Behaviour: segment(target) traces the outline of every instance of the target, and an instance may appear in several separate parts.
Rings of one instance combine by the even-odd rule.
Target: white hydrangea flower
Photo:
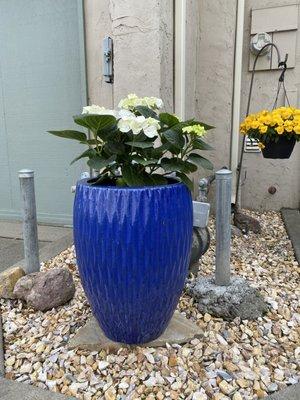
[[[133,113],[127,110],[120,110],[118,114],[119,119],[118,123],[118,127],[120,131],[126,133],[131,130],[135,136],[143,130],[146,136],[152,138],[157,135],[157,131],[160,127],[159,123],[156,119],[152,118],[146,118],[143,116],[137,116]]]
[[[163,103],[162,99],[154,97],[145,97],[139,100],[141,100],[141,105],[143,105],[155,110],[155,109],[159,109],[163,107]]]
[[[152,138],[158,135],[158,129],[160,129],[160,125],[158,120],[155,119],[150,117],[145,120],[145,123],[143,129],[144,132],[147,137]]]
[[[126,133],[130,131],[132,122],[136,117],[132,112],[122,109],[124,110],[120,110],[118,114],[118,118],[120,118],[118,122],[118,127],[121,132]]]
[[[120,101],[118,107],[124,109],[128,110],[132,110],[137,106],[146,106],[154,110],[159,109],[163,107],[163,102],[161,99],[154,97],[146,97],[140,98],[135,94],[129,94],[128,96]]]
[[[107,109],[104,107],[103,107],[96,105],[92,104],[94,105],[83,107],[82,115],[83,114],[87,114],[106,115],[111,115],[116,116],[116,111],[114,110]]]
[[[145,122],[146,120],[144,116],[138,116],[131,120],[130,125],[132,131],[134,135],[136,135],[140,133],[144,128]]]

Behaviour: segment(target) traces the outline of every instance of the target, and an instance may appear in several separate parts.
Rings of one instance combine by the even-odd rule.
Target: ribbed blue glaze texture
[[[83,286],[93,312],[105,334],[112,340],[129,344],[136,344],[149,342],[162,334],[171,318],[179,300],[187,273],[190,254],[192,234],[192,202],[189,190],[181,183],[153,187],[125,188],[104,186],[100,187],[90,186],[83,180],[77,183],[74,207],[74,238],[78,265]]]

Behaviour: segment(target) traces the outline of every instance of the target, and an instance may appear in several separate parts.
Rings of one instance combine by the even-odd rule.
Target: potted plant
[[[282,159],[289,158],[293,150],[296,141],[300,141],[300,110],[292,107],[281,107],[270,111],[264,110],[255,114],[248,115],[241,125],[240,129],[241,133],[247,135],[251,139],[258,140],[258,145],[261,149],[264,157],[273,159],[278,158]]]
[[[78,181],[76,188],[73,223],[75,248],[82,284],[94,314],[104,332],[110,340],[131,344],[138,344],[152,341],[163,333],[174,312],[183,288],[188,269],[191,246],[193,219],[191,192],[193,185],[187,174],[196,171],[199,166],[209,169],[213,166],[207,159],[198,154],[198,150],[212,149],[203,141],[202,136],[212,127],[194,120],[182,121],[174,115],[158,111],[162,106],[162,100],[152,97],[139,98],[134,94],[120,101],[119,110],[109,110],[95,105],[84,107],[82,115],[74,116],[75,123],[89,130],[90,136],[74,130],[50,131],[53,135],[76,140],[89,147],[72,162],[86,157],[88,165],[99,173],[95,178]]]

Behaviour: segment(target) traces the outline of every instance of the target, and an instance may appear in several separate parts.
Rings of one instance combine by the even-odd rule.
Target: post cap
[[[30,178],[34,176],[34,171],[29,169],[23,169],[18,172],[19,178]]]
[[[216,172],[216,179],[224,179],[228,178],[232,176],[232,171],[227,169],[222,169]]]

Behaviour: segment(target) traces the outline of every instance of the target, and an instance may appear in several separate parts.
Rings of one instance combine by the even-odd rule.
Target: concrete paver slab
[[[78,348],[93,351],[97,351],[102,349],[106,349],[115,352],[122,347],[127,347],[122,343],[114,342],[107,338],[104,334],[98,323],[93,316],[86,324],[86,325],[79,329],[75,336],[70,341],[68,347],[71,348]],[[145,347],[154,347],[165,346],[166,343],[172,344],[176,343],[178,344],[185,343],[191,340],[195,337],[204,335],[199,327],[193,322],[189,320],[177,312],[175,312],[165,332],[157,339],[142,346]]]
[[[39,256],[40,262],[45,262],[54,257],[69,247],[73,244],[73,233],[71,230],[68,234],[53,242],[48,243],[44,242],[45,243],[46,243],[39,251]],[[26,271],[25,260],[23,259],[19,261],[12,265],[12,267],[18,266],[24,269],[25,273]]]
[[[20,260],[24,259],[24,254],[23,241],[19,239],[15,239],[1,238],[0,236],[0,272],[1,272],[8,268]],[[47,242],[39,242],[39,248],[42,248],[49,243]]]
[[[71,230],[71,228],[59,226],[43,225],[38,224],[38,236],[40,241],[47,241],[49,242],[57,240],[62,237],[68,234]],[[21,239],[23,238],[22,227],[22,221],[6,221],[0,220],[0,237],[10,238]]]
[[[297,261],[300,263],[300,210],[294,209],[286,209],[282,208],[281,211],[282,217],[288,234],[291,241],[294,249]]]
[[[21,266],[24,265],[24,254],[22,236],[22,222],[18,221],[6,221],[0,220],[0,272],[1,272],[13,265],[17,264]],[[40,261],[42,262],[54,256],[67,247],[71,245],[70,239],[66,240],[67,237],[70,238],[72,234],[72,229],[65,227],[45,225],[38,225],[38,233],[40,253]],[[53,253],[52,247],[46,246],[52,243],[57,243],[54,247],[58,249],[57,253]],[[46,247],[44,252],[41,250]]]
[[[31,385],[20,383],[2,378],[0,378],[0,399],[3,400],[77,400],[73,397],[67,397],[61,394],[59,394],[49,391],[38,388]]]
[[[300,400],[300,383],[297,384],[293,385],[292,385],[287,388],[280,391],[272,395],[265,398],[265,400]]]

